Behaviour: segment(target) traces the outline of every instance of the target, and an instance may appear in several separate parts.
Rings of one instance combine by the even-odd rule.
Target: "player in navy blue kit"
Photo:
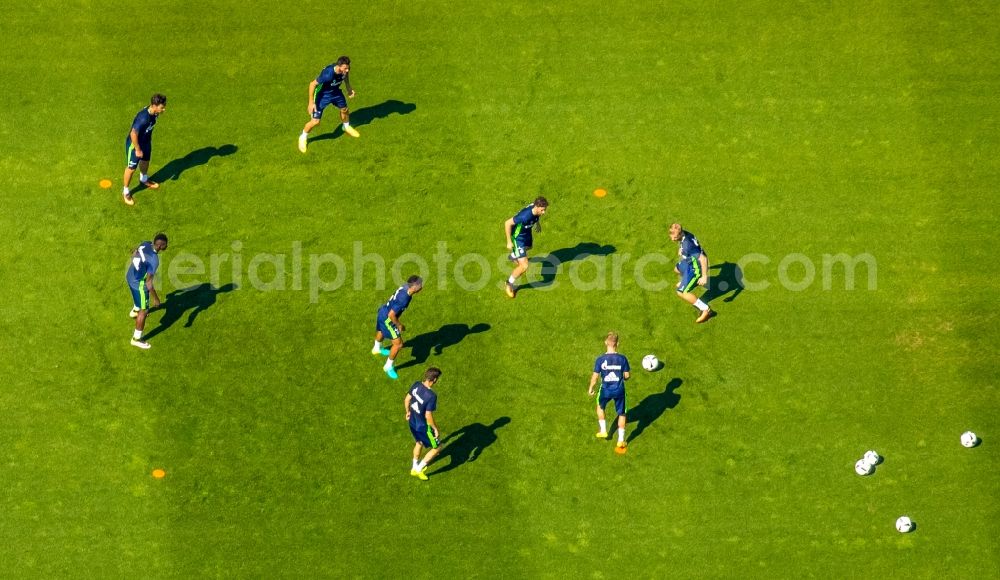
[[[312,81],[309,86],[309,98],[307,110],[311,118],[305,125],[303,131],[298,140],[298,148],[304,154],[307,150],[308,133],[314,128],[320,124],[324,109],[331,103],[339,109],[344,132],[353,137],[360,137],[358,131],[351,126],[349,120],[349,111],[346,100],[340,87],[341,83],[347,89],[347,98],[352,98],[356,95],[350,83],[349,76],[351,62],[349,57],[342,56],[333,64],[329,65],[323,69],[317,78]]]
[[[152,151],[152,132],[158,117],[165,110],[166,102],[166,96],[159,93],[152,95],[149,106],[140,110],[134,119],[129,134],[126,138],[125,143],[127,165],[123,177],[123,200],[128,205],[135,205],[130,189],[130,184],[134,171],[138,167],[140,171],[140,183],[151,189],[158,189],[159,185],[148,178],[148,169]]]
[[[675,223],[670,226],[669,234],[672,241],[678,242],[680,260],[675,267],[675,272],[679,273],[679,282],[676,288],[677,293],[680,298],[697,308],[701,312],[695,321],[703,324],[715,314],[706,303],[693,294],[693,290],[698,286],[706,286],[708,282],[709,263],[706,254],[695,236],[681,227],[680,223]]]
[[[133,307],[128,316],[135,319],[135,327],[131,341],[132,345],[142,349],[150,349],[150,344],[142,340],[146,317],[151,304],[153,308],[160,306],[160,300],[154,288],[154,277],[159,265],[159,254],[167,249],[168,241],[167,236],[162,233],[157,233],[152,242],[144,241],[133,251],[126,275],[126,281],[129,287],[133,301]]]
[[[510,252],[509,259],[517,263],[505,284],[505,291],[508,297],[515,298],[517,291],[516,281],[529,267],[527,252],[532,246],[533,240],[532,231],[535,227],[541,233],[540,217],[546,213],[549,204],[546,198],[540,196],[531,204],[525,207],[504,223],[504,229],[507,248]]]
[[[595,396],[595,387],[600,379],[600,386],[597,393],[597,404],[596,411],[599,423],[599,431],[595,437],[605,440],[608,436],[604,409],[609,402],[614,401],[617,415],[618,431],[618,441],[616,446],[621,454],[626,448],[625,436],[626,416],[627,412],[625,388],[625,381],[630,378],[630,367],[627,358],[623,355],[617,352],[619,338],[616,332],[609,332],[605,339],[606,353],[598,357],[595,362],[588,392],[591,397]]]
[[[376,333],[372,354],[388,356],[383,369],[390,378],[396,380],[398,376],[394,367],[394,361],[403,345],[402,334],[406,327],[398,320],[409,305],[413,295],[421,291],[423,286],[422,278],[414,275],[409,278],[405,284],[397,289],[386,303],[379,308],[376,323]],[[388,351],[382,347],[382,342],[388,338],[391,342],[391,347]]]
[[[415,442],[412,459],[411,475],[425,481],[429,478],[425,472],[426,466],[439,454],[439,431],[432,412],[436,411],[437,395],[433,388],[442,373],[440,369],[432,367],[425,371],[422,381],[413,383],[404,400],[405,415]],[[419,459],[423,448],[429,449],[423,460]]]

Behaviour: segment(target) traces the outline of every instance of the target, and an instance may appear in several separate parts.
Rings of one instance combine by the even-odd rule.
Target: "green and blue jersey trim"
[[[690,258],[690,259],[694,274],[692,278],[686,287],[681,290],[685,293],[692,291],[696,287],[701,276],[701,269],[700,262],[697,257]]]
[[[384,326],[388,329],[389,333],[389,339],[395,339],[399,336],[393,323],[391,319],[387,317],[384,321]]]

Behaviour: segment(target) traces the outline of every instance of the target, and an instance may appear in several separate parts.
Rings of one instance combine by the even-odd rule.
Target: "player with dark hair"
[[[320,124],[324,109],[331,104],[335,105],[339,110],[344,132],[353,137],[360,137],[358,131],[351,126],[349,120],[349,111],[344,94],[339,87],[342,83],[347,90],[347,98],[353,98],[355,94],[350,82],[349,76],[351,61],[348,56],[342,56],[333,64],[329,65],[322,70],[318,77],[311,82],[308,89],[309,97],[307,111],[311,118],[305,125],[298,141],[298,148],[303,153],[307,152],[308,140],[308,135],[313,128]]]
[[[605,339],[606,353],[598,357],[595,362],[588,392],[591,397],[595,396],[595,387],[600,379],[600,386],[597,392],[597,404],[596,411],[599,424],[599,431],[595,437],[605,440],[608,436],[604,409],[609,402],[614,401],[617,415],[618,432],[617,452],[625,453],[626,444],[625,440],[626,410],[625,381],[630,378],[630,368],[628,360],[625,356],[617,352],[619,337],[616,332],[609,332]]]
[[[408,278],[406,283],[398,288],[385,304],[380,307],[377,314],[375,342],[371,353],[377,355],[388,356],[387,360],[383,367],[384,372],[392,379],[397,380],[398,376],[394,366],[394,361],[403,346],[402,334],[406,328],[398,319],[409,305],[413,295],[421,291],[423,287],[423,279],[419,276],[413,275]],[[391,349],[383,349],[382,341],[387,338],[391,341]]]
[[[154,309],[160,305],[160,300],[154,288],[154,277],[159,265],[159,254],[167,249],[168,241],[167,236],[162,233],[157,233],[152,242],[144,241],[133,251],[126,276],[126,280],[133,298],[133,307],[128,316],[135,319],[135,327],[131,341],[132,345],[142,349],[150,349],[150,344],[142,340],[145,322],[150,306],[150,298]]]
[[[432,413],[436,411],[437,395],[433,388],[441,375],[441,370],[432,366],[425,371],[422,381],[413,383],[404,400],[405,415],[415,442],[412,457],[412,464],[410,475],[425,481],[429,478],[425,472],[426,466],[439,454],[439,431]],[[420,454],[424,448],[430,449],[421,461]]]
[[[527,250],[531,249],[533,241],[532,231],[534,227],[541,233],[540,217],[546,213],[549,203],[545,197],[538,196],[531,204],[526,206],[514,216],[505,222],[503,227],[505,234],[507,249],[511,252],[508,258],[516,264],[505,285],[505,291],[508,297],[515,298],[517,292],[516,279],[526,272],[529,266],[529,261],[527,257]]]
[[[710,319],[715,314],[706,303],[697,297],[692,291],[698,286],[707,286],[709,278],[709,266],[707,255],[703,250],[695,236],[682,228],[681,224],[675,223],[670,226],[669,235],[671,240],[679,244],[678,252],[680,259],[674,269],[679,276],[679,282],[676,288],[677,294],[680,298],[698,309],[700,313],[695,323],[703,323]]]
[[[137,113],[125,142],[127,166],[123,176],[123,201],[128,205],[135,205],[130,189],[130,184],[134,171],[138,167],[140,171],[140,183],[151,189],[158,189],[159,185],[148,178],[148,169],[152,151],[152,132],[158,117],[165,110],[167,98],[163,94],[156,93],[151,97],[149,106],[144,108]]]

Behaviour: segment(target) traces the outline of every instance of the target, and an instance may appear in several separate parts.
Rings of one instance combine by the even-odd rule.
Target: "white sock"
[[[417,459],[413,459],[412,462],[412,468],[413,470],[417,470],[419,463]]]
[[[516,281],[516,279],[512,274],[508,279],[508,283],[513,285]]]
[[[301,133],[301,137],[307,137],[308,135],[308,133],[304,131]]]
[[[123,187],[123,195],[129,195],[130,191],[128,187]]]
[[[619,443],[624,442],[625,433],[625,429],[623,428],[619,428],[618,431],[618,439]]]
[[[599,420],[599,424],[600,432],[602,433],[606,433],[606,420]]]
[[[418,463],[417,467],[417,471],[423,471],[426,467],[427,465],[426,460],[423,460]]]
[[[388,358],[384,366],[384,369],[389,369],[393,368],[394,363],[394,359],[390,358]]]
[[[709,309],[709,306],[704,302],[700,299],[698,299],[694,304],[694,306],[703,312]]]
[[[343,125],[344,129],[350,128],[350,123],[348,122],[344,122]]]
[[[146,174],[140,174],[140,182],[145,183],[148,181],[148,175]]]
[[[381,348],[381,344],[379,341],[375,341],[374,343],[373,350],[380,350]]]
[[[133,335],[133,339],[136,340],[141,340],[143,332],[142,330],[134,330]]]

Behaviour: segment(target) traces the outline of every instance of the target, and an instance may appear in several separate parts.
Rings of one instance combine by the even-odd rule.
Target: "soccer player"
[[[680,261],[676,264],[674,271],[679,274],[679,282],[676,288],[677,293],[680,298],[697,308],[700,312],[695,323],[703,323],[710,319],[715,314],[706,303],[692,293],[696,286],[706,286],[708,282],[709,263],[706,255],[695,236],[682,228],[681,224],[675,223],[670,226],[669,234],[672,241],[678,242]]]
[[[307,150],[308,135],[311,130],[320,124],[324,109],[332,103],[339,109],[344,132],[353,137],[360,137],[358,131],[351,126],[349,120],[349,110],[343,93],[340,88],[341,83],[347,88],[347,98],[354,98],[355,92],[350,84],[349,75],[351,62],[349,56],[342,56],[333,64],[329,65],[322,70],[318,77],[311,82],[308,89],[309,97],[307,112],[311,115],[311,119],[306,123],[298,141],[298,148],[304,154]]]
[[[152,242],[144,241],[133,251],[126,275],[126,280],[130,289],[133,301],[133,307],[128,316],[135,319],[135,327],[131,341],[132,345],[142,349],[150,349],[150,344],[142,340],[145,323],[151,299],[153,308],[160,306],[160,301],[153,284],[155,274],[159,265],[159,254],[167,249],[168,241],[167,236],[162,233],[157,233]]]
[[[130,189],[130,182],[137,166],[140,171],[140,183],[151,189],[158,189],[159,185],[148,178],[148,169],[152,151],[152,133],[158,117],[165,110],[167,98],[163,95],[159,93],[152,95],[149,106],[139,111],[135,117],[130,131],[125,141],[127,165],[123,177],[123,201],[130,206],[135,205]]]
[[[537,227],[537,231],[541,232],[540,217],[546,213],[549,204],[545,197],[538,196],[531,205],[529,204],[504,223],[504,227],[507,249],[511,251],[509,259],[517,263],[505,284],[505,291],[508,297],[515,298],[517,291],[516,280],[527,271],[529,264],[526,252],[533,246],[532,229]]]
[[[426,466],[439,454],[439,431],[432,414],[436,409],[437,395],[433,389],[441,374],[441,370],[431,366],[425,371],[422,381],[413,383],[404,400],[406,418],[415,441],[412,457],[412,464],[410,475],[425,481],[429,478],[425,472]],[[429,450],[421,461],[420,454],[426,446]]]
[[[625,437],[626,415],[627,411],[626,404],[625,381],[630,378],[630,367],[627,358],[623,355],[617,352],[619,340],[618,334],[610,331],[605,339],[606,353],[598,357],[595,362],[588,393],[592,398],[595,394],[595,387],[599,379],[601,383],[597,393],[597,403],[596,412],[599,424],[599,431],[595,437],[602,439],[608,438],[607,427],[604,409],[609,401],[614,401],[617,415],[618,432],[618,441],[616,446],[624,451],[626,447]]]
[[[421,277],[415,275],[408,278],[406,283],[398,288],[386,303],[379,308],[377,316],[375,342],[371,353],[377,355],[388,356],[387,360],[383,367],[384,372],[393,380],[399,378],[393,364],[403,345],[402,334],[405,330],[405,326],[398,320],[409,305],[413,295],[421,291],[423,286],[423,281]],[[383,348],[382,341],[387,338],[391,341],[391,348],[387,350]]]

